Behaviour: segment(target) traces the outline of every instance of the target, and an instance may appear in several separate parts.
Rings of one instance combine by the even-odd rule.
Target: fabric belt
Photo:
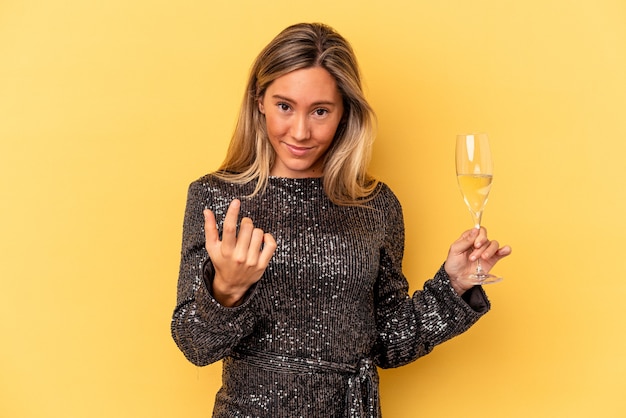
[[[379,383],[376,368],[371,359],[367,358],[361,359],[356,365],[332,362],[321,360],[291,357],[278,354],[252,350],[239,350],[230,357],[265,370],[286,373],[322,373],[329,372],[349,375],[346,396],[346,418],[381,418],[379,399]]]

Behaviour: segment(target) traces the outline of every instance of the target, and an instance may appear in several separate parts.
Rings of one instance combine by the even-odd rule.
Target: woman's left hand
[[[511,254],[512,250],[510,246],[499,247],[498,241],[488,239],[486,229],[482,227],[479,229],[473,228],[463,233],[450,247],[447,259],[444,265],[445,271],[449,276],[453,287],[460,296],[466,291],[473,287],[476,283],[466,277],[474,272],[476,268],[476,264],[479,259],[484,272],[488,272],[501,259]]]

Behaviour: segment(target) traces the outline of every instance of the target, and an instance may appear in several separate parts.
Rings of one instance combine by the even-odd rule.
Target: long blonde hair
[[[331,27],[317,23],[303,23],[288,27],[275,37],[261,52],[252,66],[237,123],[224,161],[216,174],[226,180],[238,183],[245,183],[257,179],[254,195],[265,189],[276,155],[268,139],[264,116],[259,110],[258,101],[272,82],[279,77],[296,70],[318,66],[327,70],[335,79],[344,103],[344,114],[324,161],[323,183],[325,192],[332,202],[339,205],[358,205],[371,198],[378,182],[367,174],[374,136],[375,114],[363,95],[360,71],[353,51],[349,43]]]

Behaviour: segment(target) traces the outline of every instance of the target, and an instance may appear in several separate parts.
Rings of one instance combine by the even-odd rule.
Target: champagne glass
[[[473,219],[475,228],[479,229],[481,225],[481,220],[491,187],[493,175],[493,164],[487,135],[482,133],[470,134],[457,135],[456,148],[456,170],[459,187]],[[468,278],[479,285],[499,282],[503,278],[484,272],[478,259],[475,272],[470,274]]]

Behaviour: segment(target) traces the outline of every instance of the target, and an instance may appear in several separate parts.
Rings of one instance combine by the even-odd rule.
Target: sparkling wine
[[[482,174],[473,175],[461,174],[457,176],[458,182],[461,192],[468,207],[473,214],[480,214],[483,210],[486,204],[491,186],[492,180],[492,175]]]
[[[481,220],[491,187],[493,172],[493,165],[489,143],[487,135],[482,133],[466,134],[457,135],[456,142],[455,157],[457,178],[460,190],[473,218],[475,228],[481,228]],[[464,278],[478,285],[499,282],[502,278],[484,271],[479,257],[476,261],[475,272],[467,274]]]

